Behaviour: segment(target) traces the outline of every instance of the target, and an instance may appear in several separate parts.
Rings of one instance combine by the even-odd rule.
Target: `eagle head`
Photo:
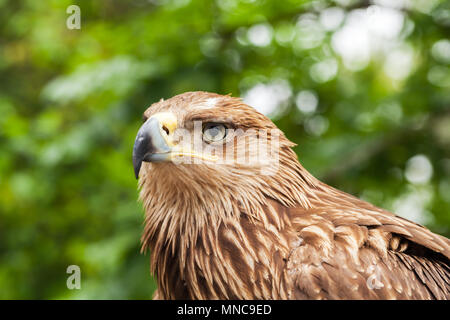
[[[263,192],[278,196],[287,202],[291,192],[282,189],[284,184],[287,188],[293,182],[286,169],[298,170],[297,158],[291,147],[296,145],[289,141],[270,119],[244,103],[238,98],[205,92],[188,92],[153,104],[143,114],[144,123],[138,132],[133,150],[133,162],[136,178],[140,178],[140,187],[146,191],[151,189],[153,193],[163,189],[180,199],[180,195],[196,191],[197,197],[207,194],[218,196],[253,193],[250,198],[261,197]]]

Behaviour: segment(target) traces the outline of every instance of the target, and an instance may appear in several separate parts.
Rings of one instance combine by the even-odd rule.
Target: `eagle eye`
[[[226,137],[227,133],[227,128],[224,124],[216,123],[207,123],[203,128],[203,139],[207,142],[211,143],[212,142],[217,142],[222,140]]]

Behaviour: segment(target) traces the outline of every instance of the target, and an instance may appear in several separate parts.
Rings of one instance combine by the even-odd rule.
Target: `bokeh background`
[[[323,181],[429,227],[434,231],[450,237],[450,2],[435,0],[312,1],[302,0],[195,0],[70,1],[0,0],[0,299],[146,299],[151,297],[155,284],[149,272],[149,255],[140,254],[140,235],[142,230],[143,212],[137,200],[137,186],[131,162],[132,145],[141,121],[141,114],[151,103],[186,91],[203,90],[243,97],[245,101],[270,117],[298,145],[295,149],[303,165]],[[81,267],[81,291],[66,288],[66,267],[73,264]],[[69,30],[66,25],[68,5],[77,4],[81,10],[81,29]]]

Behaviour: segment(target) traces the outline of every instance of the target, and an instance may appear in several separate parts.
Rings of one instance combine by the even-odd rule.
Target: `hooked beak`
[[[133,150],[133,165],[136,179],[138,179],[140,170],[143,162],[165,162],[174,161],[180,157],[198,158],[206,161],[213,162],[218,160],[218,156],[206,154],[202,152],[197,152],[189,146],[177,145],[173,142],[174,134],[177,127],[177,119],[173,113],[167,112],[157,113],[151,117],[142,125],[137,134]]]
[[[172,114],[156,114],[151,117],[142,125],[137,134],[133,150],[133,164],[136,180],[139,176],[140,169],[143,161],[150,162],[161,162],[170,160],[171,156],[171,144],[168,139],[168,134],[175,130],[177,122],[175,116]]]

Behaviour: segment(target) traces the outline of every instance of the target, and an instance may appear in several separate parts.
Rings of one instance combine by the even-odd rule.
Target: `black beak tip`
[[[139,177],[139,174],[142,164],[143,159],[148,150],[148,145],[149,141],[141,131],[143,129],[140,129],[136,138],[135,143],[133,147],[133,151],[132,158],[134,171],[136,179],[140,178]]]
[[[141,163],[138,164],[134,166],[134,171],[136,179],[140,178],[139,177],[139,174],[141,166]]]
[[[136,179],[140,178],[139,177],[140,170],[142,165],[142,159],[141,159],[134,154],[133,155],[133,166]]]

